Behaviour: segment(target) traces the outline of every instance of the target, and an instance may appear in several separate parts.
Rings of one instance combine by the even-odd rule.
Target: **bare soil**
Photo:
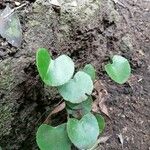
[[[55,57],[63,53],[68,54],[75,62],[77,69],[84,66],[85,64],[90,63],[94,65],[97,71],[97,80],[100,80],[103,84],[108,93],[108,97],[106,101],[106,105],[110,113],[111,119],[107,117],[103,114],[107,123],[106,128],[102,136],[111,136],[106,143],[98,145],[100,150],[150,150],[150,79],[150,8],[150,2],[147,0],[118,0],[118,2],[114,0],[113,3],[115,9],[121,18],[120,20],[110,20],[106,7],[98,12],[102,16],[102,20],[99,20],[99,25],[91,27],[80,27],[78,24],[72,23],[72,35],[69,36],[70,40],[60,47],[52,38],[52,43],[53,47],[48,47],[52,52]],[[13,104],[11,111],[12,115],[11,116],[12,120],[9,118],[3,121],[6,130],[9,129],[7,134],[0,134],[0,145],[3,150],[37,150],[35,139],[35,134],[38,127],[45,119],[54,106],[56,106],[61,100],[58,93],[44,86],[40,79],[35,66],[35,55],[28,55],[27,44],[24,38],[22,46],[19,50],[13,47],[2,38],[0,38],[0,63],[4,70],[7,63],[14,64],[11,66],[13,74],[15,72],[15,81],[18,81],[12,85],[0,86],[0,105],[1,107],[6,105],[7,101]],[[127,83],[119,85],[112,81],[107,75],[103,68],[113,54],[120,54],[128,59],[132,68],[132,75]],[[28,29],[27,22],[32,13],[32,8],[33,2],[31,2],[19,12],[24,34]],[[0,3],[0,8],[3,9],[7,5],[5,0]],[[118,135],[121,134],[124,142],[122,148]],[[13,8],[15,6],[14,1],[9,0],[9,2]],[[58,114],[55,118],[55,122],[59,122],[59,117],[57,121]],[[20,1],[20,3],[24,3],[26,1]],[[12,83],[10,78],[8,83]],[[57,46],[60,48],[56,50]]]

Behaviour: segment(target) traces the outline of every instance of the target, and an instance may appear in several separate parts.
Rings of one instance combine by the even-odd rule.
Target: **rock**
[[[42,47],[48,48],[52,51],[56,51],[60,50],[62,46],[66,41],[70,41],[70,37],[73,33],[73,27],[77,26],[77,24],[81,28],[86,26],[90,27],[91,26],[96,26],[96,22],[98,17],[98,13],[100,8],[101,1],[97,0],[93,2],[90,0],[75,1],[70,0],[69,2],[64,0],[65,1],[61,1],[61,8],[60,13],[55,12],[49,2],[44,5],[46,3],[42,1],[43,0],[38,0],[33,6],[33,10],[32,15],[28,17],[29,20],[27,25],[28,29],[28,30],[25,35],[25,39],[28,44],[27,49],[30,49],[30,51],[36,50],[37,48]]]
[[[125,51],[133,51],[132,39],[130,34],[127,34],[123,36],[122,39],[121,45],[121,49]]]

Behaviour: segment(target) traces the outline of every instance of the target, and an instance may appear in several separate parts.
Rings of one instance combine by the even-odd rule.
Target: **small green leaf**
[[[51,58],[49,53],[48,53],[47,49],[43,48],[42,48],[38,49],[38,50],[36,54],[36,65],[39,73],[43,81],[45,82],[49,80],[50,80],[49,75],[48,77],[47,71],[49,67],[50,61],[51,63]]]
[[[89,75],[93,81],[95,80],[96,76],[96,72],[94,68],[91,64],[87,64],[84,68],[83,71]]]
[[[76,73],[73,79],[72,79],[67,83],[59,87],[58,88],[59,91],[62,96],[65,100],[70,102],[73,103],[81,103],[81,102],[86,100],[88,97],[88,95],[91,95],[93,88],[93,83],[89,75],[81,71],[80,71]]]
[[[101,134],[102,133],[105,127],[105,121],[103,117],[101,115],[97,114],[95,116],[97,120],[99,126],[99,130]]]
[[[68,113],[75,117],[79,117],[78,116],[79,111],[82,116],[87,114],[88,113],[92,110],[92,98],[90,95],[87,100],[82,102],[78,104],[70,103],[71,102],[66,102],[67,106],[66,108]]]
[[[94,115],[90,113],[89,113],[84,116],[83,116],[81,120],[73,119],[75,118],[70,118],[67,123],[67,129],[68,135],[73,144],[80,149],[88,149],[92,147],[95,143],[99,134],[99,128],[98,123]]]
[[[70,57],[66,56],[67,55],[62,55],[60,56],[54,60],[52,60],[47,50],[43,48],[39,48],[36,54],[36,64],[40,75],[45,84],[49,85],[50,86],[58,86],[62,85],[66,83],[70,80],[73,75],[74,71],[74,64]]]
[[[40,149],[41,150],[71,150],[71,143],[67,135],[66,126],[66,124],[63,124],[56,127],[54,127],[44,124],[42,124],[38,129],[38,130],[36,134],[36,140],[38,145]]]
[[[121,56],[117,55],[115,55],[112,60],[113,62],[112,64],[108,63],[110,64],[105,65],[105,69],[107,73],[110,77],[111,79],[120,84],[122,84],[126,82],[130,76],[131,72],[130,64],[129,63],[127,59]]]

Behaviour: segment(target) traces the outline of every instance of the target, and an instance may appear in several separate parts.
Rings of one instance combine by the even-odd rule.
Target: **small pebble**
[[[22,3],[15,1],[15,5],[18,6]]]

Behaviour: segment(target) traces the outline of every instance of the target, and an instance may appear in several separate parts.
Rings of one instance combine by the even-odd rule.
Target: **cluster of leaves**
[[[71,143],[73,143],[77,148],[82,149],[89,149],[93,147],[97,140],[98,136],[103,130],[105,126],[104,118],[96,113],[95,117],[91,112],[92,106],[92,99],[91,95],[93,88],[93,82],[95,79],[95,71],[94,67],[90,64],[86,65],[83,70],[81,70],[74,74],[74,64],[72,60],[68,56],[64,55],[60,56],[54,60],[51,57],[51,56],[47,50],[41,47],[37,52],[36,59],[36,64],[40,75],[45,84],[50,86],[57,87],[60,94],[66,102],[66,109],[68,113],[68,119],[67,123],[65,123],[56,127],[51,126],[46,124],[42,124],[38,129],[36,137],[37,143],[41,150],[51,150],[49,149],[56,150],[71,150]],[[80,115],[77,113],[80,112]]]
[[[47,50],[41,47],[37,52],[36,57],[36,63],[38,71],[44,83],[49,86],[57,87],[58,91],[65,101],[66,105],[66,109],[68,114],[68,119],[67,123],[65,123],[56,127],[51,126],[46,124],[42,124],[38,129],[36,136],[37,143],[41,150],[70,150],[72,142],[78,149],[92,149],[95,144],[100,133],[102,133],[105,127],[105,123],[104,119],[101,115],[97,114],[93,115],[91,112],[92,108],[92,101],[93,101],[91,96],[93,88],[93,83],[96,75],[94,67],[90,64],[86,65],[83,69],[74,74],[74,64],[70,57],[63,55],[60,56],[54,60]],[[112,60],[112,64],[110,63],[105,65],[105,69],[110,78],[116,82],[120,84],[125,83],[128,79],[130,75],[131,69],[128,61],[123,56],[115,55]]]
[[[46,49],[40,48],[37,52],[36,58],[36,62],[37,68],[42,79],[45,84],[49,86],[57,87],[58,91],[65,101],[66,105],[66,109],[68,114],[68,119],[67,123],[54,127],[46,124],[42,124],[38,129],[36,137],[37,143],[41,150],[70,150],[72,143],[79,149],[91,149],[95,144],[97,140],[99,134],[104,130],[105,126],[105,122],[103,117],[98,114],[93,115],[91,112],[92,108],[92,99],[91,95],[94,87],[93,82],[95,79],[95,71],[94,67],[90,64],[86,65],[83,69],[74,74],[75,69],[73,61],[67,55],[62,55],[57,58],[54,61],[51,56]],[[18,17],[12,9],[8,5],[0,15],[0,32],[1,36],[7,39],[10,44],[17,47],[21,46],[22,36],[22,32],[20,22]],[[128,60],[121,56],[115,55],[112,59],[112,63],[105,65],[105,69],[110,78],[116,82],[122,84],[126,82],[130,76],[131,70]],[[55,5],[59,5],[57,0],[50,1]]]

